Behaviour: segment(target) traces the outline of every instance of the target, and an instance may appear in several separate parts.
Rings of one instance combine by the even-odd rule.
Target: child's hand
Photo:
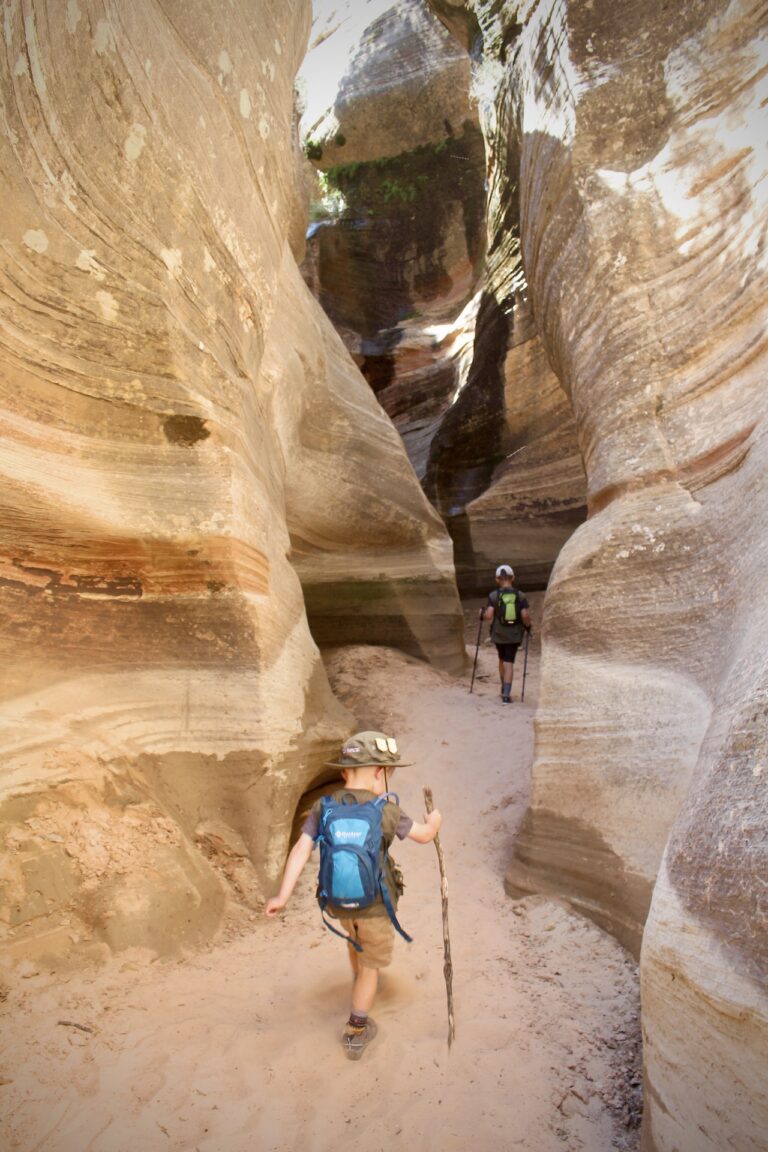
[[[265,907],[265,914],[269,917],[273,917],[286,906],[286,902],[282,901],[277,897],[272,897],[267,903]]]
[[[433,811],[426,816],[426,822],[434,829],[435,835],[439,830],[442,823],[442,816],[439,810],[433,808]]]

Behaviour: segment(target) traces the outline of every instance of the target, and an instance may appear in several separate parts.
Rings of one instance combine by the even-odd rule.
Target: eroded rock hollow
[[[292,119],[294,78],[311,28],[310,0],[260,0],[249,5],[138,0],[130,4],[12,0],[4,6],[1,84],[2,336],[2,728],[0,926],[3,948],[57,954],[101,941],[116,949],[140,944],[160,954],[209,937],[221,915],[227,883],[255,902],[282,865],[296,800],[320,774],[324,754],[354,723],[330,692],[315,641],[394,643],[449,670],[462,668],[461,619],[447,534],[417,483],[398,436],[300,276],[306,219]]]

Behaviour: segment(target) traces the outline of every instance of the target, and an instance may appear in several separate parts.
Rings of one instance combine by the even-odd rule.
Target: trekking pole
[[[471,694],[473,690],[473,686],[474,682],[480,644],[483,621],[483,611],[481,608],[480,615],[478,632],[471,682],[469,692]]]
[[[529,649],[530,629],[529,627],[526,631],[526,635],[524,655],[524,664],[521,694],[521,704],[524,700],[525,684],[527,673],[528,653]]]
[[[448,1014],[448,1049],[455,1037],[455,1027],[452,982],[453,970],[452,965],[448,921],[448,893],[444,859],[438,833],[434,841],[438,857],[441,882],[442,914],[444,951],[444,965],[443,969],[446,986]],[[433,811],[433,799],[431,789],[425,786],[423,790],[427,815]]]

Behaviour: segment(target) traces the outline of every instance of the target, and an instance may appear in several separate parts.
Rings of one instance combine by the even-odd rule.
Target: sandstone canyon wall
[[[433,7],[470,45],[492,89],[511,100],[510,135],[518,152],[522,254],[535,319],[549,358],[572,406],[588,481],[589,520],[568,541],[557,562],[546,598],[541,696],[537,715],[533,797],[507,881],[509,891],[562,893],[637,950],[645,924],[641,963],[646,1072],[645,1148],[663,1152],[759,1152],[768,1133],[766,949],[766,804],[768,425],[766,298],[766,6],[743,0],[702,0],[692,4],[582,2],[461,3],[433,0]]]
[[[304,105],[301,130],[307,152],[331,201],[331,212],[324,212],[322,198],[308,240],[307,279],[401,435],[418,475],[424,476],[431,439],[462,380],[462,370],[477,308],[475,297],[484,255],[484,149],[476,112],[469,99],[470,58],[420,0],[381,0],[364,6],[347,0],[339,4],[316,4],[312,40],[299,77]]]
[[[559,549],[584,516],[585,483],[572,412],[558,380],[548,364],[531,317],[520,258],[516,172],[509,180],[509,106],[472,87],[467,43],[458,44],[419,0],[383,0],[366,6],[348,2],[318,5],[310,50],[302,69],[305,108],[301,127],[306,150],[336,200],[335,208],[312,226],[305,275],[401,435],[417,474],[451,531],[459,587],[466,592],[487,591],[500,558],[513,562],[523,587],[544,587]]]
[[[141,945],[163,954],[208,937],[221,916],[228,884],[255,901],[280,870],[297,799],[319,776],[324,755],[355,721],[332,697],[307,621],[305,597],[324,641],[392,642],[458,671],[464,658],[449,539],[414,477],[401,443],[298,273],[306,224],[292,116],[294,79],[310,31],[310,0],[261,0],[251,3],[59,0],[8,0],[3,9],[0,144],[2,442],[2,618],[0,830],[5,847],[0,873],[0,945],[13,954]]]

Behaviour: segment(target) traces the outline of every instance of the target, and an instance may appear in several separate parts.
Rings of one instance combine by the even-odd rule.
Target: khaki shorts
[[[344,919],[339,921],[344,931],[353,939],[362,946],[363,952],[357,952],[348,944],[349,952],[356,956],[361,967],[381,970],[390,964],[393,953],[395,930],[388,916],[374,916],[372,917],[362,917],[356,920]]]

